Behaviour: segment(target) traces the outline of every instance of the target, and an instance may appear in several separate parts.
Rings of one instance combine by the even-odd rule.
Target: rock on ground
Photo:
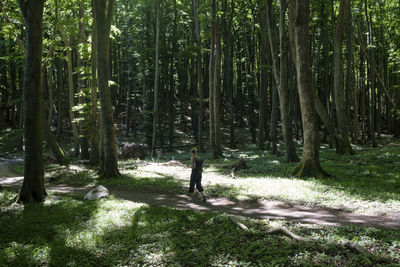
[[[109,190],[103,186],[102,185],[98,185],[97,187],[88,192],[84,198],[85,199],[90,200],[94,200],[106,197],[110,196],[109,195]]]

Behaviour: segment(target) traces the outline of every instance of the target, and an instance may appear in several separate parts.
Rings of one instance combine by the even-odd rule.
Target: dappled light
[[[400,266],[400,257],[400,0],[375,1],[243,0],[100,0],[1,0],[0,8],[0,266],[362,266]]]

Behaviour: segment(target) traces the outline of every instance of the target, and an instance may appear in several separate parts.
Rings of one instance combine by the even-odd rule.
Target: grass
[[[249,232],[241,230],[224,214],[218,214],[148,206],[143,204],[111,198],[85,202],[65,196],[52,195],[42,204],[34,204],[25,206],[9,204],[15,193],[3,189],[0,194],[1,215],[0,220],[0,266],[275,266],[279,265],[304,266],[328,265],[349,266],[397,266],[400,262],[400,232],[355,226],[339,227],[312,226],[284,221],[247,220],[241,221],[250,228]],[[297,234],[318,239],[315,243],[293,241],[286,237],[270,235],[266,232],[273,226],[285,226]],[[373,252],[374,257],[367,257],[339,246],[340,241],[350,241],[356,243]]]
[[[0,266],[284,266],[288,265],[295,266],[400,266],[400,232],[359,226],[333,227],[310,225],[286,221],[242,220],[251,229],[247,233],[231,222],[228,215],[157,207],[114,198],[85,202],[80,198],[51,194],[44,203],[24,206],[11,204],[16,193],[3,188],[0,193]],[[199,154],[205,161],[203,184],[208,196],[254,201],[267,200],[279,201],[286,205],[301,205],[345,210],[360,214],[386,215],[400,218],[400,140],[380,140],[387,145],[376,148],[354,147],[357,154],[353,156],[340,156],[328,147],[321,147],[321,162],[324,169],[335,177],[324,179],[298,179],[289,176],[296,163],[286,164],[283,156],[275,156],[267,152],[261,152],[252,146],[229,152],[224,159],[212,160],[210,154]],[[123,176],[105,180],[100,180],[94,169],[76,161],[67,168],[56,164],[46,166],[46,183],[80,186],[101,184],[111,189],[180,194],[187,191],[190,168],[168,162],[173,159],[189,165],[189,155],[186,150],[169,154],[165,154],[157,160],[136,161],[128,160],[118,162]],[[266,231],[275,226],[284,226],[300,236],[317,238],[317,242],[296,242],[286,237],[269,235]],[[235,162],[240,156],[246,159],[249,169],[236,171],[236,179],[229,178],[229,171],[220,165]],[[367,257],[339,246],[339,242],[355,242],[372,253],[374,257]],[[22,173],[21,167],[15,167],[16,172]]]
[[[290,177],[289,173],[297,163],[284,163],[284,156],[274,156],[267,152],[260,152],[254,147],[247,147],[228,153],[224,159],[212,160],[210,154],[199,154],[205,161],[205,169],[203,175],[203,184],[208,195],[214,197],[222,197],[255,201],[264,200],[282,201],[287,205],[302,205],[314,207],[331,208],[345,210],[360,214],[382,215],[400,217],[400,140],[393,140],[389,147],[381,146],[377,148],[363,147],[354,147],[357,154],[353,156],[342,156],[335,154],[334,150],[325,146],[321,148],[321,163],[324,169],[335,177],[323,179],[299,179]],[[173,159],[189,165],[189,154],[183,150],[178,152],[164,155],[156,161],[149,159],[145,161],[120,160],[121,177],[105,180],[100,180],[93,169],[81,164],[72,165],[68,168],[55,165],[49,165],[46,173],[46,181],[58,184],[67,184],[81,186],[101,184],[112,189],[135,190],[150,192],[185,193],[187,189],[190,175],[190,168],[167,163]],[[236,179],[229,178],[229,169],[221,168],[221,164],[229,164],[241,157],[246,159],[249,169],[235,172]]]

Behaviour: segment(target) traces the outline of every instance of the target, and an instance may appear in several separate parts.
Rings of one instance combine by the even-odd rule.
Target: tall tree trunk
[[[264,27],[265,23],[261,23],[261,27],[262,31],[260,41],[261,45],[260,46],[260,66],[259,89],[259,121],[258,144],[258,149],[263,150],[266,148],[264,146],[265,138],[266,123],[267,95],[268,80],[267,63],[267,44],[266,39],[267,29]],[[263,16],[261,16],[261,20],[265,20]]]
[[[362,138],[362,144],[366,144],[366,109],[366,86],[365,67],[365,59],[363,53],[361,53],[361,47],[360,49],[360,64],[359,68],[360,76],[360,80],[361,100],[361,108],[362,128],[362,135],[361,140]]]
[[[232,149],[236,147],[235,138],[235,127],[234,98],[234,85],[233,62],[234,52],[233,54],[234,49],[233,36],[231,32],[233,28],[234,6],[234,0],[231,0],[230,6],[231,10],[229,19],[225,16],[226,21],[225,34],[224,32],[225,38],[224,42],[225,46],[225,52],[224,56],[225,62],[225,72],[226,76],[225,78],[228,97],[228,113],[229,135],[229,145]],[[225,0],[226,11],[228,9],[227,5],[227,0]]]
[[[352,5],[350,0],[349,2],[349,6],[347,10],[346,36],[347,57],[346,64],[347,62],[346,73],[346,91],[349,97],[348,98],[349,103],[351,103],[353,107],[353,121],[352,126],[351,133],[352,142],[354,143],[359,139],[358,132],[358,106],[357,91],[355,85],[355,72],[354,55],[353,28],[352,9]]]
[[[159,112],[159,77],[159,53],[160,47],[159,43],[160,39],[160,0],[156,0],[156,44],[155,51],[156,49],[155,56],[155,67],[154,90],[154,99],[153,120],[153,124],[152,143],[151,152],[153,157],[155,156],[155,152],[157,133],[158,122]]]
[[[277,89],[275,86],[271,86],[269,90],[272,90],[271,96],[272,98],[272,102],[270,124],[270,132],[272,147],[272,154],[276,155],[278,154],[277,141],[278,143],[277,136],[277,126],[278,106],[278,94]]]
[[[46,58],[41,65],[40,78],[41,83],[40,84],[41,115],[42,127],[44,138],[47,144],[51,149],[60,165],[68,165],[68,160],[66,157],[64,152],[58,144],[56,140],[51,131],[50,125],[46,115],[46,107],[44,104],[44,99],[45,77],[48,60],[52,57],[54,46],[51,46],[49,50],[48,54]]]
[[[200,152],[204,152],[203,133],[204,108],[204,94],[203,81],[202,62],[201,45],[200,26],[198,13],[199,5],[199,0],[193,0],[192,3],[193,7],[194,19],[195,34],[196,46],[196,58],[197,78],[197,82],[196,84],[199,97],[198,123],[198,144]]]
[[[169,75],[169,90],[167,98],[168,98],[168,141],[169,139],[168,146],[168,151],[172,151],[174,139],[175,126],[176,114],[176,108],[175,104],[176,94],[175,80],[174,75]],[[172,43],[172,47],[176,47],[177,39],[177,19],[178,15],[177,4],[177,0],[174,0],[174,18]],[[175,57],[176,57],[174,48],[172,49],[170,57],[171,62],[170,63],[170,72],[173,73],[175,72]],[[201,130],[197,133],[201,135]],[[201,124],[199,123],[198,127],[201,127]],[[202,137],[199,135],[199,141]],[[194,5],[197,3],[193,3]]]
[[[280,79],[278,89],[281,112],[282,133],[283,137],[286,147],[286,162],[298,162],[299,160],[296,150],[295,144],[293,140],[292,125],[292,116],[290,115],[289,102],[290,97],[288,83],[288,36],[286,24],[286,20],[287,0],[280,0],[280,11],[279,28],[280,50]]]
[[[44,0],[18,0],[20,8],[24,18],[26,29],[26,52],[24,82],[23,90],[24,108],[24,129],[25,147],[24,170],[24,180],[18,196],[18,201],[25,202],[39,202],[43,201],[47,194],[44,185],[44,171],[42,150],[41,95],[41,77],[40,73],[41,67],[42,43],[42,28]]]
[[[280,0],[279,36],[280,44],[280,62],[278,55],[278,50],[274,41],[274,29],[272,25],[272,1],[268,0],[266,6],[267,10],[266,10],[268,33],[273,64],[274,72],[274,76],[278,90],[281,114],[282,132],[283,137],[286,147],[286,162],[295,162],[299,161],[296,151],[296,148],[293,139],[292,133],[291,118],[289,110],[289,99],[288,76],[288,42],[286,26],[286,20],[287,0]]]
[[[63,70],[62,63],[63,61],[59,58],[56,59],[57,77],[57,122],[56,139],[59,139],[61,131],[62,131],[62,119],[63,97],[64,83]]]
[[[51,67],[49,68],[48,81],[48,124],[52,125],[51,124],[53,116],[53,110],[54,101],[53,90],[55,86],[54,87],[53,71],[53,67]]]
[[[215,30],[215,65],[214,72],[215,70],[214,79],[214,95],[213,99],[214,111],[214,125],[215,123],[214,129],[215,137],[214,135],[215,143],[215,148],[213,152],[213,157],[216,158],[222,156],[222,143],[221,120],[221,40],[220,19],[216,17],[215,26],[214,24]],[[218,5],[216,3],[216,9],[218,9]]]
[[[67,58],[68,84],[68,93],[69,113],[70,121],[73,133],[74,152],[74,156],[78,156],[79,154],[80,148],[78,132],[78,127],[77,123],[75,119],[75,115],[73,110],[74,104],[74,90],[73,73],[71,43],[69,35],[68,37],[64,32],[63,37],[66,48]]]
[[[375,70],[374,72],[375,66],[375,56],[373,36],[372,21],[372,15],[368,11],[367,1],[365,1],[365,14],[367,21],[368,30],[367,41],[369,47],[368,64],[369,65],[368,72],[368,82],[370,86],[370,92],[371,96],[370,99],[369,116],[369,120],[370,124],[369,127],[370,135],[373,147],[377,146],[375,134],[376,132],[376,83]]]
[[[97,53],[97,46],[96,41],[97,43],[96,24],[96,16],[93,16],[94,21],[93,22],[92,30],[91,47],[91,110],[90,117],[91,115],[90,122],[90,163],[93,165],[99,165],[99,142],[98,125],[99,127],[98,120],[98,109],[97,104],[98,100],[97,83],[97,59],[96,61]],[[91,1],[92,7],[92,13],[94,14],[94,0]]]
[[[342,154],[353,154],[348,135],[349,129],[349,122],[347,116],[346,106],[345,102],[344,85],[343,57],[342,49],[342,45],[346,21],[347,10],[349,6],[349,0],[341,0],[340,5],[338,19],[335,32],[334,43],[334,97],[336,109],[338,129],[341,136],[342,136],[342,140],[336,150],[337,153]]]
[[[79,101],[80,105],[84,106],[87,100],[83,91],[86,86],[84,78],[85,74],[85,61],[82,57],[78,51],[77,59],[78,63],[78,86],[79,86],[78,90],[80,93]],[[89,136],[88,127],[89,124],[86,118],[82,121],[79,126],[80,126],[79,133],[80,131],[80,145],[81,159],[89,159],[89,153],[88,148],[89,150],[88,134]],[[79,43],[82,44],[86,42],[85,26],[83,22],[85,9],[85,6],[83,2],[79,2],[79,20],[80,18],[79,27]],[[80,116],[85,116],[84,113]]]
[[[293,175],[300,177],[305,177],[314,176],[318,177],[326,175],[319,163],[319,151],[318,130],[316,126],[315,108],[314,101],[314,94],[311,81],[312,77],[311,71],[309,33],[310,9],[310,0],[296,0],[295,4],[293,0],[290,3],[290,7],[295,16],[295,21],[291,18],[290,22],[294,31],[295,55],[296,60],[297,80],[302,117],[304,144],[302,158],[300,162],[293,172]]]
[[[209,121],[210,119],[209,125],[210,137],[209,135],[210,143],[210,149],[214,157],[216,155],[215,132],[215,119],[214,115],[215,111],[214,100],[215,102],[214,96],[215,96],[214,92],[215,88],[215,44],[216,35],[215,31],[216,31],[215,27],[216,21],[216,0],[212,0],[211,6],[212,10],[211,15],[211,26],[210,32],[211,30],[210,36],[211,34],[210,43],[210,49],[209,72]]]
[[[94,10],[96,25],[97,62],[99,95],[101,108],[101,137],[100,144],[101,148],[100,165],[100,169],[99,171],[102,177],[107,178],[117,176],[119,175],[115,128],[114,127],[113,109],[111,103],[111,98],[110,89],[108,85],[109,75],[108,66],[109,68],[109,53],[110,39],[109,39],[114,1],[115,0],[94,0]]]

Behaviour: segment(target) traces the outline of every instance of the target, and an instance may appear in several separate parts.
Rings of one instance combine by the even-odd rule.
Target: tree
[[[41,96],[41,77],[40,73],[41,67],[42,45],[42,29],[44,0],[18,0],[19,5],[24,18],[26,29],[26,51],[25,68],[23,92],[24,104],[23,110],[24,114],[24,127],[25,149],[24,172],[24,180],[18,196],[18,201],[27,202],[42,202],[47,194],[44,185],[44,173],[42,149]]]
[[[342,50],[342,45],[346,21],[347,10],[349,7],[349,0],[341,0],[340,3],[339,14],[337,23],[336,28],[334,40],[334,96],[336,109],[338,129],[341,136],[341,142],[339,142],[337,149],[337,153],[342,154],[353,154],[353,152],[350,144],[348,132],[349,132],[349,121],[347,115],[345,102],[344,87],[343,55]]]
[[[302,157],[301,160],[293,172],[293,175],[300,177],[314,176],[318,177],[327,175],[319,164],[319,149],[318,130],[316,122],[314,98],[311,76],[310,47],[309,34],[310,8],[310,0],[291,0],[289,7],[294,17],[290,16],[290,22],[294,31],[295,55],[298,89],[302,116],[304,144]]]
[[[116,144],[116,137],[114,125],[113,108],[111,102],[111,96],[108,82],[109,80],[109,74],[108,70],[109,66],[109,52],[110,42],[109,38],[111,26],[112,15],[114,0],[94,0],[94,10],[96,34],[97,54],[98,87],[99,91],[101,121],[100,156],[100,165],[99,172],[102,177],[107,178],[113,177],[119,175],[118,166],[118,160]]]
[[[218,84],[220,76],[220,65],[221,61],[220,54],[220,38],[217,15],[217,4],[215,0],[212,0],[211,5],[212,10],[211,15],[211,27],[210,50],[209,73],[209,103],[210,125],[210,148],[214,158],[218,158],[222,153],[221,147],[220,118],[220,103],[219,97],[220,97]]]
[[[151,150],[152,156],[155,156],[155,151],[157,135],[158,122],[159,118],[159,82],[160,76],[159,71],[160,37],[160,1],[156,0],[156,37],[155,62],[155,66],[154,89],[154,98],[153,121],[153,126],[152,143]]]
[[[74,87],[73,73],[72,42],[72,38],[76,33],[72,31],[70,26],[73,22],[72,14],[69,14],[64,21],[59,22],[59,29],[66,48],[67,63],[68,79],[68,90],[69,116],[72,129],[74,146],[74,156],[78,156],[80,152],[80,145],[79,138],[78,125],[73,107],[74,105],[74,96],[75,92]],[[64,8],[71,8],[73,5],[73,3],[67,3],[71,5]],[[56,11],[58,11],[58,7],[56,7]]]
[[[293,140],[292,133],[291,120],[289,110],[289,100],[288,77],[288,72],[287,68],[288,60],[288,51],[286,23],[287,0],[280,0],[279,23],[279,37],[280,57],[278,57],[278,50],[274,41],[274,28],[272,24],[272,0],[268,0],[266,7],[267,9],[266,14],[267,18],[268,34],[273,63],[274,75],[278,90],[281,114],[282,129],[282,133],[286,148],[286,162],[295,162],[299,161],[296,151],[296,148]]]
[[[196,47],[196,72],[197,74],[196,85],[199,96],[198,124],[198,143],[200,151],[204,151],[203,137],[204,103],[203,75],[202,66],[201,42],[200,31],[200,27],[198,10],[199,8],[199,0],[192,0],[192,4],[194,20],[195,37]]]
[[[96,30],[96,16],[93,16],[94,21],[92,27],[91,50],[91,109],[90,132],[90,149],[91,147],[90,156],[90,161],[93,166],[99,164],[99,150],[98,129],[98,115],[97,104],[98,100],[97,93],[97,59],[96,61],[97,54],[96,52],[97,48],[96,39],[97,41]],[[92,13],[94,14],[94,0],[91,1],[92,7]]]

